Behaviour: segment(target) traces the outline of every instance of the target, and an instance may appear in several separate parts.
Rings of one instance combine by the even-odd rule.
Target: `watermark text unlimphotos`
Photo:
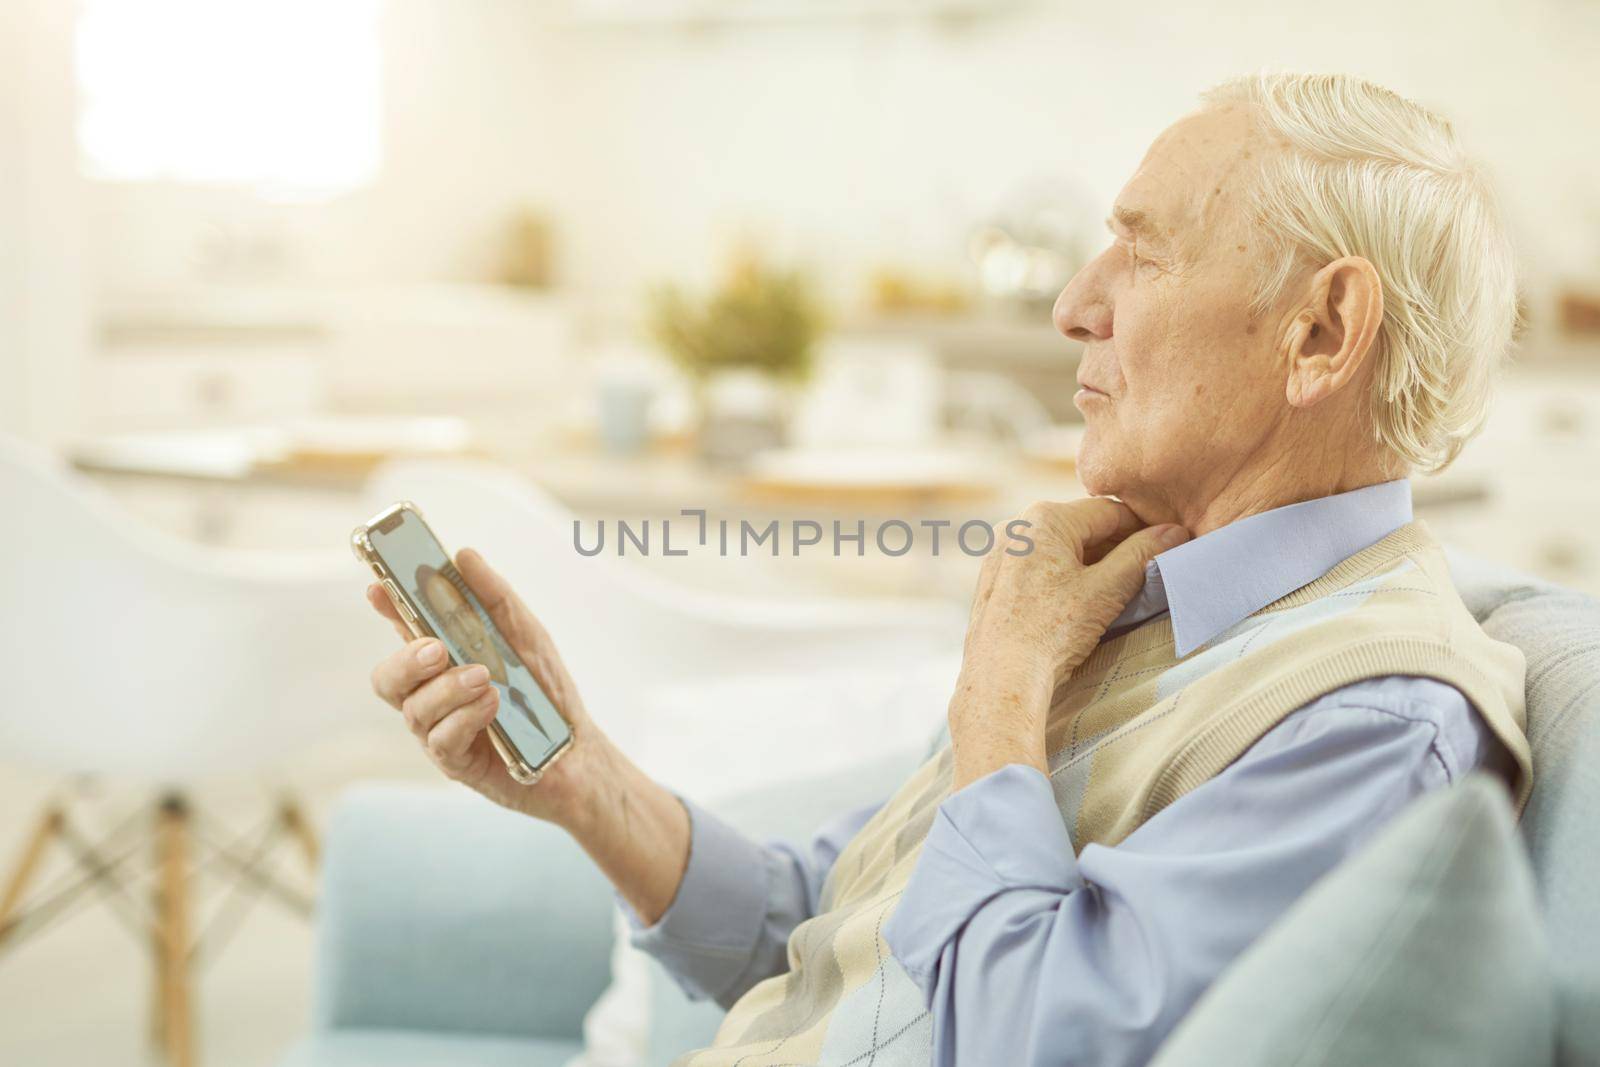
[[[986,520],[919,519],[914,522],[893,518],[869,524],[867,520],[821,522],[807,519],[769,520],[762,524],[747,519],[709,518],[706,509],[682,509],[676,526],[673,519],[597,520],[586,535],[583,520],[573,520],[573,546],[579,554],[590,558],[609,551],[619,556],[634,555],[686,556],[697,549],[713,550],[721,556],[828,554],[865,556],[869,550],[891,557],[904,556],[920,545],[931,555],[954,551],[975,557],[987,555],[999,542],[1009,556],[1029,556],[1035,545],[1027,533],[1032,524],[1021,517],[1007,522],[998,530]]]

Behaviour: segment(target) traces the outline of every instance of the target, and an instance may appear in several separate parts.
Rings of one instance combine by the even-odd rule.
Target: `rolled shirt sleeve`
[[[761,844],[692,801],[680,796],[691,821],[691,844],[687,867],[673,902],[656,923],[647,926],[619,894],[615,898],[631,926],[630,942],[659,961],[691,999],[712,999],[727,1008],[756,983],[787,970],[787,940],[793,928],[816,913],[821,887],[840,851],[878,809],[877,804],[849,811],[820,828],[806,852],[782,840]]]
[[[1035,768],[1010,763],[952,795],[940,805],[909,885],[885,927],[885,937],[899,962],[927,993],[932,989],[941,957],[979,909],[1005,894],[1020,894],[1043,903],[1084,887],[1072,843],[1054,799],[1049,780]]]
[[[1386,679],[1347,688],[1295,711],[1218,776],[1164,809],[1114,848],[1091,844],[1076,853],[1046,777],[1032,766],[1007,765],[951,795],[941,804],[902,899],[884,927],[884,940],[922,991],[934,1018],[935,1067],[974,1063],[1119,1065],[1144,1063],[1214,978],[1317,879],[1372,835],[1410,800],[1487,761],[1495,741],[1457,690],[1425,679]]]

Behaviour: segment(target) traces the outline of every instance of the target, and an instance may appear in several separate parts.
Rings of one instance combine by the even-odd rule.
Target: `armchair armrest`
[[[462,789],[390,785],[355,787],[340,801],[329,828],[318,921],[317,1024],[320,1028],[401,1028],[581,1040],[583,1015],[608,983],[613,904],[609,886],[576,844],[559,828],[504,810]]]

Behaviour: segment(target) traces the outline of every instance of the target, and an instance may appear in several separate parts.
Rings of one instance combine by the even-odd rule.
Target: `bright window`
[[[81,103],[77,138],[85,172],[95,178],[135,181],[157,180],[252,187],[269,195],[296,198],[331,195],[369,184],[381,163],[381,61],[378,28],[381,0],[82,0],[75,52]]]

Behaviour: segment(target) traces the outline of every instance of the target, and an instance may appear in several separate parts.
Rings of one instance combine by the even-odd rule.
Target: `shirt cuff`
[[[1083,886],[1071,838],[1057,806],[1049,779],[1034,767],[1010,763],[952,794],[941,803],[902,898],[883,928],[884,939],[897,959],[927,996],[932,990],[937,962],[947,945],[985,903],[1005,892],[1026,888],[1065,894]]]
[[[767,855],[763,847],[688,799],[678,796],[690,816],[691,842],[687,867],[671,905],[655,923],[647,926],[620,894],[613,894],[630,927],[630,944],[658,959],[691,998],[714,998],[735,981],[746,966],[758,942],[766,913],[769,877]]]

